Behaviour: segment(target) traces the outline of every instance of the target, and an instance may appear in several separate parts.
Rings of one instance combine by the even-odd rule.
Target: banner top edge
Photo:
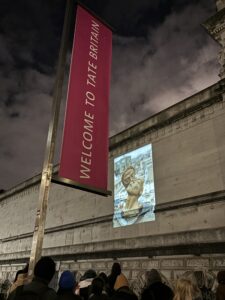
[[[102,23],[109,29],[114,33],[116,32],[114,28],[108,23],[100,17],[94,12],[79,0],[76,0],[76,4],[78,5],[84,9],[88,12],[94,17]]]

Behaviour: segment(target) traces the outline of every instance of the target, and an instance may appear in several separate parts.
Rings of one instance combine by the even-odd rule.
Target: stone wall
[[[139,295],[145,282],[145,272],[153,268],[158,269],[164,282],[173,288],[176,280],[180,277],[187,277],[192,278],[194,272],[198,271],[202,271],[207,279],[211,282],[209,284],[214,291],[217,285],[216,278],[217,272],[225,269],[225,256],[218,255],[204,256],[199,257],[188,255],[190,256],[180,256],[158,257],[151,258],[143,257],[136,257],[131,259],[127,258],[120,259],[119,261],[122,267],[123,272],[128,279],[133,290]],[[77,281],[85,271],[92,268],[98,272],[96,273],[104,272],[109,275],[114,260],[110,259],[102,259],[100,260],[57,261],[57,275],[54,281],[54,287],[57,288],[57,281],[63,271],[70,270],[76,273]],[[0,266],[0,276],[2,282],[7,279],[11,281],[15,278],[16,271],[24,267],[24,264],[8,264]]]

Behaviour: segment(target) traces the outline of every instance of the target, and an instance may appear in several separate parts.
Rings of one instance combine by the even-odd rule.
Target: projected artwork
[[[155,220],[154,208],[155,206],[155,194],[153,170],[152,149],[152,145],[150,144],[132,151],[114,159],[114,210],[113,227],[117,227]]]

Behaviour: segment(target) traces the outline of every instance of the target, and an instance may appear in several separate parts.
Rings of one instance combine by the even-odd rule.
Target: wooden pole
[[[45,155],[39,193],[39,198],[34,229],[28,273],[30,280],[33,276],[34,266],[41,256],[42,250],[47,209],[48,204],[49,192],[53,168],[53,159],[55,147],[56,136],[58,124],[63,83],[65,70],[66,58],[69,36],[72,12],[73,5],[73,0],[67,0],[65,16],[62,36],[59,55],[56,77],[54,88],[52,108],[51,119],[50,119]]]

